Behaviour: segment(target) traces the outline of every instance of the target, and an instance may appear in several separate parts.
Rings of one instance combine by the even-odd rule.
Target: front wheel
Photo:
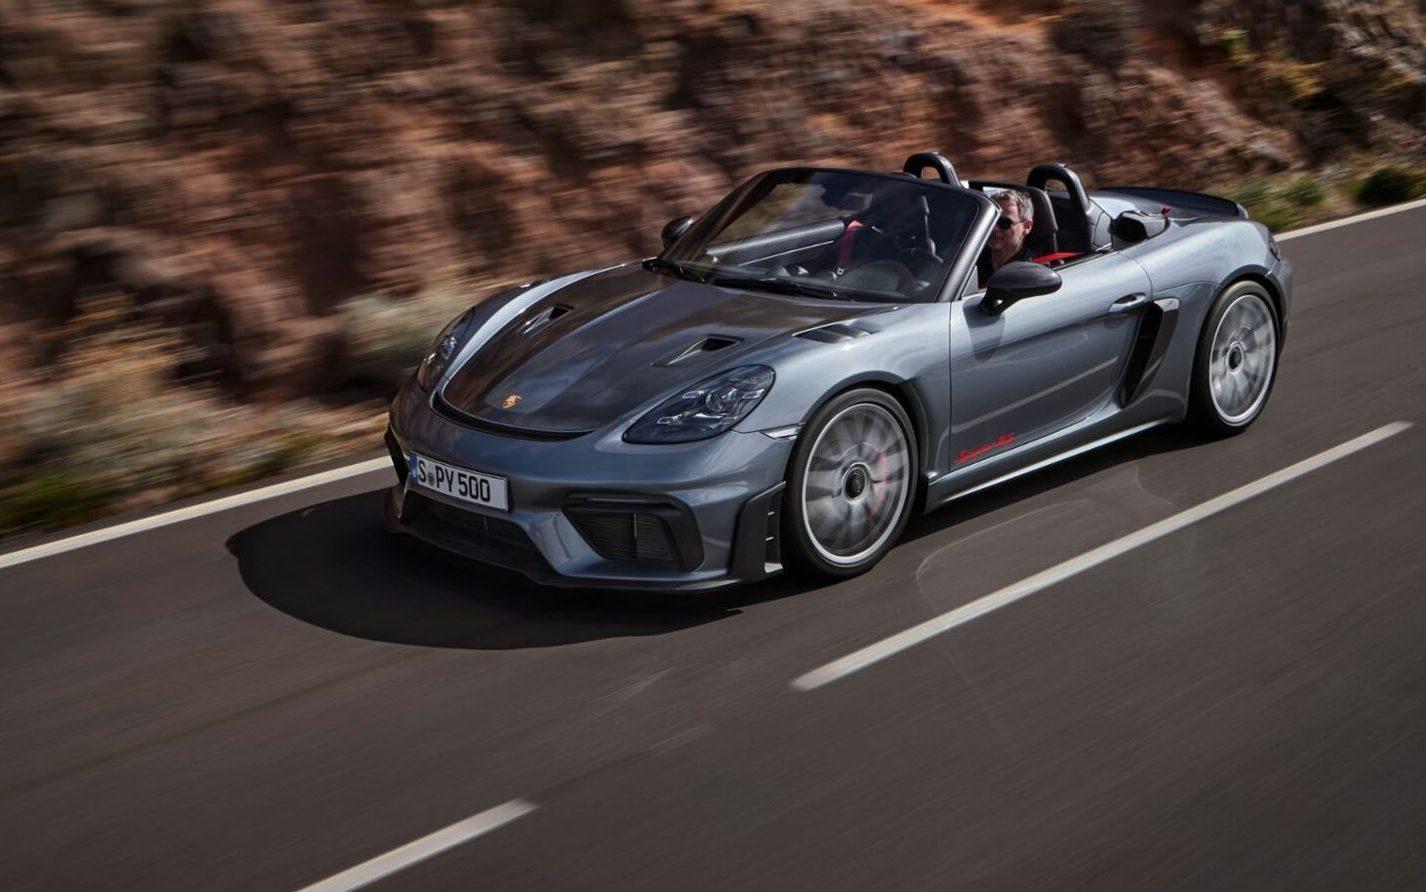
[[[1220,436],[1239,433],[1252,424],[1264,407],[1274,385],[1279,351],[1279,321],[1271,300],[1261,286],[1246,280],[1226,289],[1215,302],[1202,331],[1195,360],[1190,414],[1200,427]]]
[[[911,422],[901,405],[886,393],[872,389],[856,389],[832,399],[815,413],[799,438],[791,460],[782,533],[789,567],[805,576],[831,579],[853,577],[873,567],[898,540],[909,518],[915,488],[917,457]]]

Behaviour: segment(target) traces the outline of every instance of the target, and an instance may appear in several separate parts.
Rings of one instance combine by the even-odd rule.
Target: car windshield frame
[[[968,248],[982,238],[996,211],[988,198],[963,186],[899,174],[826,167],[790,167],[765,171],[744,182],[705,214],[651,262],[655,268],[696,281],[772,294],[879,303],[924,303],[944,301],[957,292],[974,260],[967,261]],[[779,187],[788,187],[783,195],[804,190],[785,203],[770,199]],[[809,264],[770,264],[771,259],[806,257]],[[772,221],[756,222],[769,206],[778,214]],[[847,259],[857,251],[873,259],[858,264]],[[750,255],[739,262],[724,262],[740,253]]]

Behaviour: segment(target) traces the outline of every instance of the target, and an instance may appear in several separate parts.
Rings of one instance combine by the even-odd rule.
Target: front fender
[[[923,468],[941,468],[948,448],[944,433],[949,427],[950,391],[949,333],[950,303],[912,305],[874,318],[878,330],[866,336],[831,344],[797,340],[769,363],[776,371],[776,382],[764,401],[734,429],[747,432],[775,430],[805,424],[817,407],[839,393],[857,386],[877,386],[898,396],[917,425]]]

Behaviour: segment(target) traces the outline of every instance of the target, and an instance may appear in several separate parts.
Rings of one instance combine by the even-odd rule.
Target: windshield
[[[914,179],[843,171],[796,169],[770,172],[750,181],[712,210],[660,257],[656,264],[670,272],[714,284],[819,297],[897,301],[935,301],[978,213],[979,204],[972,196]]]

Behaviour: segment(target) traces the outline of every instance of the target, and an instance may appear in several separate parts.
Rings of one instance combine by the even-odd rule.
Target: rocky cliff
[[[455,282],[477,297],[483,285],[653,252],[665,219],[701,209],[754,169],[783,162],[831,162],[893,169],[909,151],[942,149],[965,171],[1019,178],[1037,160],[1067,160],[1092,180],[1133,180],[1202,187],[1256,172],[1316,166],[1364,149],[1420,156],[1426,117],[1426,52],[1421,3],[1407,0],[965,0],[802,0],[782,3],[721,0],[10,0],[0,12],[0,364],[9,383],[40,381],[66,353],[78,309],[104,295],[122,297],[121,324],[150,323],[176,335],[182,357],[171,374],[249,402],[331,391],[346,379],[351,342],[340,309],[351,297],[379,292],[401,298]]]

